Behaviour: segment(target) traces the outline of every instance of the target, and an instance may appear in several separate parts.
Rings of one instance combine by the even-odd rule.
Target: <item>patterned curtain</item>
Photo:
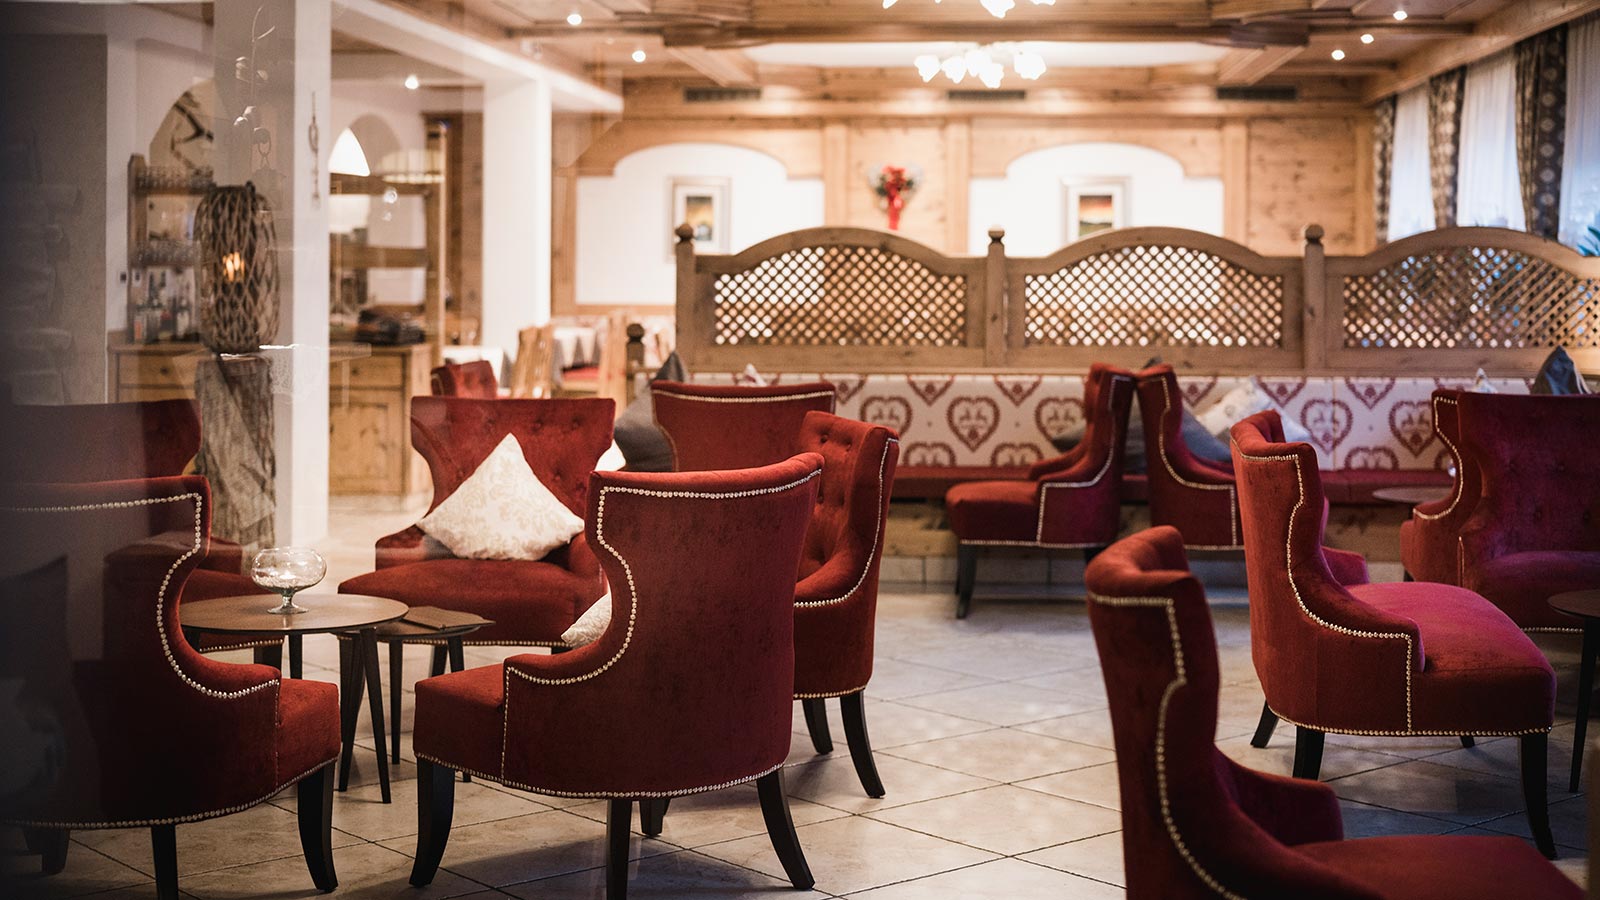
[[[1428,115],[1431,188],[1436,228],[1453,227],[1456,223],[1456,217],[1464,85],[1466,76],[1465,66],[1432,77],[1429,82]]]
[[[1558,232],[1566,110],[1567,55],[1567,26],[1563,26],[1540,33],[1519,43],[1515,46],[1517,94],[1516,139],[1521,191],[1528,233],[1554,239]]]
[[[1374,187],[1375,233],[1377,242],[1381,243],[1387,240],[1389,225],[1389,207],[1394,150],[1396,97],[1390,96],[1379,102],[1374,109]]]

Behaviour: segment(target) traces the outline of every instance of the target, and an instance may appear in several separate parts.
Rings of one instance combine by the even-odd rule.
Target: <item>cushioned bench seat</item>
[[[1386,488],[1433,486],[1448,487],[1452,478],[1446,473],[1434,470],[1341,469],[1321,472],[1324,489],[1330,502],[1337,505],[1382,505],[1386,502],[1373,498],[1374,491]],[[1028,466],[903,466],[897,472],[893,490],[893,497],[905,499],[940,499],[953,485],[976,480],[1026,480]],[[1125,503],[1143,503],[1148,501],[1147,479],[1143,474],[1125,474],[1120,495]]]

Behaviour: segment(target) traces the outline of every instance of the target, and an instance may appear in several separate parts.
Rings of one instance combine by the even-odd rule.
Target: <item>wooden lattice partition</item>
[[[1178,365],[1220,372],[1298,367],[1301,359],[1302,265],[1300,258],[1264,258],[1240,244],[1207,234],[1180,228],[1150,227],[1111,231],[1067,246],[1045,258],[1007,260],[1008,364],[1021,367],[1085,367],[1096,360],[1138,365],[1156,354]]]
[[[1322,294],[1328,313],[1320,335],[1322,362],[1333,369],[1392,372],[1420,368],[1530,373],[1553,347],[1564,346],[1584,370],[1600,367],[1600,259],[1584,258],[1561,244],[1507,229],[1463,227],[1437,230],[1404,238],[1361,257],[1328,257]]]

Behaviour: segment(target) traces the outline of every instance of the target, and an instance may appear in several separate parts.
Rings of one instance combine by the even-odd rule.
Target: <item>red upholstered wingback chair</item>
[[[1306,443],[1286,443],[1277,412],[1268,410],[1241,421],[1231,429],[1234,469],[1238,480],[1250,604],[1252,656],[1266,699],[1266,711],[1297,725],[1295,775],[1315,779],[1319,774],[1324,733],[1406,736],[1429,735],[1520,735],[1523,788],[1533,834],[1548,857],[1554,854],[1546,806],[1547,735],[1553,721],[1554,673],[1544,656],[1507,616],[1481,597],[1460,587],[1425,582],[1354,584],[1362,578],[1337,578],[1330,563],[1345,569],[1342,552],[1321,547],[1326,507],[1314,450]]]
[[[60,870],[71,829],[150,827],[158,889],[163,897],[178,896],[173,826],[241,811],[299,781],[300,833],[315,884],[326,891],[336,885],[330,850],[332,767],[341,750],[337,689],[331,684],[282,679],[271,666],[226,664],[200,655],[183,639],[176,596],[205,550],[211,512],[206,481],[193,476],[77,484],[11,484],[0,489],[0,679],[21,685],[11,712],[27,712],[0,725],[13,749],[7,778],[23,789],[0,796],[0,821],[33,829],[31,844],[45,851],[46,872]],[[36,750],[30,767],[17,768],[30,746]]]
[[[1171,365],[1162,364],[1139,371],[1136,379],[1144,435],[1151,524],[1175,526],[1183,536],[1185,545],[1197,549],[1238,549],[1241,545],[1235,480],[1231,471],[1193,455],[1182,437],[1183,397]]]
[[[435,396],[481,399],[495,399],[499,397],[499,384],[492,364],[484,359],[462,363],[447,363],[431,370],[430,376],[431,394]]]
[[[1600,395],[1533,396],[1467,393],[1460,396],[1460,428],[1464,451],[1480,466],[1482,495],[1459,536],[1460,584],[1485,596],[1525,629],[1578,631],[1577,621],[1550,608],[1546,602],[1553,594],[1600,586],[1600,468],[1595,465],[1596,448],[1600,446]]]
[[[597,548],[614,592],[610,626],[594,642],[562,655],[516,655],[503,663],[426,679],[417,684],[415,740],[418,763],[419,835],[412,884],[429,884],[444,852],[450,824],[455,769],[537,794],[608,799],[607,897],[625,896],[632,801],[692,794],[756,780],[767,827],[794,886],[809,889],[812,879],[794,834],[782,785],[782,767],[790,746],[795,670],[795,577],[816,497],[822,458],[809,452],[760,469],[698,473],[594,473],[588,490],[587,543]]]
[[[801,701],[813,743],[819,753],[832,752],[824,703],[826,698],[839,697],[848,746],[860,781],[869,796],[881,797],[885,793],[873,759],[864,716],[863,694],[872,674],[878,581],[889,502],[899,451],[898,438],[892,430],[814,410],[805,415],[797,449],[820,455],[823,461],[821,484],[804,545],[795,595],[795,697]]]
[[[1450,493],[1444,498],[1414,506],[1410,519],[1400,525],[1400,546],[1401,560],[1408,576],[1418,581],[1458,584],[1460,579],[1459,562],[1459,533],[1477,505],[1481,484],[1478,464],[1474,456],[1464,453],[1460,444],[1460,398],[1465,392],[1455,389],[1437,389],[1431,397],[1434,431],[1452,458],[1456,473]]]
[[[1294,898],[1500,898],[1510,887],[1526,896],[1577,899],[1582,891],[1524,842],[1513,837],[1402,836],[1344,840],[1340,807],[1333,790],[1322,784],[1258,772],[1234,762],[1214,747],[1219,678],[1214,632],[1203,588],[1189,572],[1181,536],[1173,527],[1155,527],[1117,542],[1093,560],[1087,570],[1088,612],[1099,653],[1110,707],[1119,776],[1127,889],[1131,900],[1231,897]]]
[[[818,411],[833,413],[836,397],[834,385],[824,382],[763,386],[709,385],[656,380],[650,386],[655,421],[665,435],[672,450],[675,472],[735,469],[766,465],[788,458],[807,412]]]
[[[958,539],[957,618],[967,617],[976,580],[978,550],[988,546],[1015,546],[1045,548],[1082,548],[1092,553],[1114,541],[1120,528],[1122,463],[1127,423],[1134,387],[1133,372],[1097,363],[1092,366],[1085,381],[1085,433],[1079,444],[1065,454],[1039,462],[1031,468],[1028,480],[967,482],[949,489],[945,501],[949,524]]]
[[[412,605],[424,605],[474,613],[495,622],[470,635],[467,644],[560,646],[560,636],[604,591],[604,581],[592,547],[583,534],[539,561],[458,558],[415,525],[376,541],[376,571],[342,582],[339,591],[391,598]],[[431,510],[453,493],[479,466],[508,433],[516,436],[533,473],[573,512],[581,515],[586,508],[589,474],[611,442],[614,402],[608,399],[512,399],[496,400],[419,397],[412,400],[412,442],[429,466],[435,490]]]

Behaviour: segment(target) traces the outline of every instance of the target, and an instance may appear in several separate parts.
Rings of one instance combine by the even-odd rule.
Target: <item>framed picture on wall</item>
[[[1069,180],[1065,182],[1066,200],[1066,241],[1071,243],[1104,231],[1126,227],[1130,187],[1130,180],[1124,177]]]
[[[686,223],[693,229],[696,251],[706,253],[729,253],[730,249],[731,180],[726,177],[702,177],[698,178],[673,178],[670,185],[671,217],[668,233],[673,235],[678,225]],[[674,236],[669,243],[669,259],[671,256],[671,245],[677,241]]]

